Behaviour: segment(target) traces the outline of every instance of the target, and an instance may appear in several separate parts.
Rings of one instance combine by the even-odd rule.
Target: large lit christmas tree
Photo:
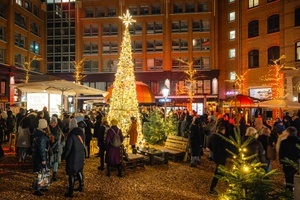
[[[134,73],[134,64],[132,61],[132,53],[131,40],[129,32],[129,26],[133,22],[135,22],[130,14],[128,10],[121,18],[125,26],[125,27],[119,60],[116,74],[115,75],[115,80],[113,86],[112,94],[110,98],[108,117],[108,120],[116,119],[119,121],[118,126],[122,129],[123,135],[127,135],[127,132],[131,123],[131,116],[136,117],[138,125],[138,129],[139,139],[142,135],[141,130],[141,122],[140,118],[138,102],[137,98],[135,78]]]

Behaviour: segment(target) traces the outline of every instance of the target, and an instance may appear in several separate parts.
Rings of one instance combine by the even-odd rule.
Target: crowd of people
[[[33,170],[36,174],[45,168],[52,169],[51,181],[57,181],[57,173],[62,160],[66,161],[66,171],[69,187],[65,197],[72,197],[74,191],[84,192],[84,160],[90,157],[91,152],[90,143],[93,137],[97,138],[99,150],[97,156],[100,158],[98,170],[105,170],[106,163],[107,176],[111,176],[112,168],[117,168],[118,176],[122,178],[122,165],[121,161],[122,143],[125,137],[130,137],[129,144],[135,154],[137,139],[137,117],[131,117],[131,124],[126,134],[118,126],[117,118],[109,122],[103,110],[94,110],[88,113],[64,114],[62,120],[54,113],[51,117],[45,106],[41,111],[26,110],[21,108],[15,117],[10,110],[0,113],[0,144],[8,141],[11,133],[16,133],[16,143],[18,163],[28,162],[32,157]],[[238,154],[236,147],[225,141],[221,135],[227,138],[235,137],[235,128],[239,130],[239,136],[243,142],[248,141],[246,156],[256,155],[249,162],[259,162],[264,163],[266,173],[271,170],[271,162],[274,158],[269,157],[269,145],[275,149],[285,175],[286,189],[293,190],[294,176],[298,171],[284,161],[285,157],[297,163],[300,158],[300,149],[296,147],[300,144],[300,119],[297,113],[290,117],[288,112],[284,117],[278,119],[272,124],[260,116],[249,122],[241,115],[237,121],[232,119],[228,113],[220,114],[208,112],[201,116],[194,112],[190,113],[186,108],[181,110],[171,110],[167,116],[175,118],[178,122],[177,135],[189,138],[190,160],[190,167],[196,167],[201,164],[201,157],[204,151],[209,151],[209,159],[215,163],[215,170],[209,193],[213,195],[217,195],[216,187],[220,173],[217,166],[225,166],[230,155],[227,150]],[[34,182],[34,194],[39,196],[43,195],[43,189],[38,186],[37,176]],[[141,109],[141,121],[145,122],[151,110]],[[0,158],[4,156],[3,148],[0,148]],[[76,181],[80,182],[78,188],[73,189]]]
[[[97,138],[98,141],[100,162],[99,170],[104,170],[104,164],[106,162],[107,176],[111,176],[111,168],[115,166],[118,170],[118,176],[122,177],[121,153],[122,143],[124,138],[121,129],[118,128],[118,122],[115,118],[109,123],[103,111],[99,110],[93,110],[93,112],[83,114],[83,113],[72,114],[64,113],[62,120],[54,113],[51,117],[45,106],[42,111],[26,110],[21,108],[15,117],[9,109],[5,112],[1,110],[0,119],[0,144],[8,142],[11,134],[16,134],[16,153],[19,163],[32,162],[33,171],[36,175],[33,183],[34,195],[42,196],[47,189],[40,186],[41,178],[39,175],[42,171],[51,171],[51,178],[50,182],[58,180],[57,175],[60,163],[65,159],[66,167],[65,171],[68,176],[68,190],[65,194],[66,197],[73,197],[73,191],[84,192],[84,176],[83,171],[85,159],[90,158],[91,151],[90,144],[93,137]],[[136,142],[136,126],[133,126],[127,134],[132,135],[131,140]],[[1,144],[0,146],[0,158],[5,157]],[[119,144],[116,144],[115,135],[117,134],[120,139]],[[78,188],[73,188],[76,181],[80,182]],[[133,125],[135,121],[135,117],[131,118]]]
[[[228,159],[233,156],[228,150],[234,154],[238,154],[238,149],[223,138],[236,138],[235,130],[239,132],[238,136],[242,142],[247,142],[247,151],[244,156],[251,156],[255,155],[252,159],[248,160],[249,163],[254,162],[259,162],[264,164],[266,173],[270,172],[271,162],[275,158],[271,155],[272,151],[276,152],[277,158],[280,162],[285,176],[286,188],[292,191],[294,186],[294,176],[298,170],[283,160],[286,158],[298,164],[300,157],[300,148],[296,147],[300,144],[300,120],[297,112],[291,117],[288,112],[281,118],[277,118],[275,122],[268,121],[261,116],[257,116],[254,120],[247,123],[245,117],[241,115],[238,120],[230,118],[229,113],[219,114],[215,114],[212,112],[208,112],[202,116],[198,116],[194,111],[191,115],[186,109],[178,113],[178,111],[173,111],[171,116],[178,118],[178,135],[189,138],[190,158],[190,167],[197,167],[201,162],[201,157],[205,150],[209,151],[209,159],[215,163],[215,173],[210,188],[209,193],[213,195],[217,195],[216,187],[220,173],[218,170],[219,165],[225,166]],[[225,136],[220,138],[220,135]]]

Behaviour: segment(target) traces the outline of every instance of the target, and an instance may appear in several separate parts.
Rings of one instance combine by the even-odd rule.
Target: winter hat
[[[77,120],[74,118],[73,117],[70,121],[69,126],[70,131],[72,129],[78,127]]]
[[[47,128],[48,124],[47,126],[47,121],[44,119],[39,119],[38,127],[39,129],[43,129]]]
[[[57,117],[52,116],[50,120],[50,124],[51,123],[53,122],[57,124],[58,122]]]

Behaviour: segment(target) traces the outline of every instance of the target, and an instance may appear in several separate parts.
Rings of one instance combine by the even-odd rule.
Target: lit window
[[[235,2],[235,0],[228,0],[229,3],[231,3]]]
[[[22,0],[17,0],[15,1],[18,5],[22,6]]]
[[[229,32],[229,38],[230,40],[234,40],[236,36],[236,32],[237,31],[233,30]]]
[[[250,8],[255,7],[259,5],[259,0],[249,0],[248,8],[249,7]]]
[[[230,81],[232,81],[236,80],[236,72],[234,71],[232,72],[230,72],[230,79],[229,77]]]
[[[229,49],[229,58],[235,58],[236,54],[236,50],[234,49]]]
[[[235,12],[230,12],[229,17],[229,21],[234,21],[235,19]]]
[[[300,42],[297,42],[295,45],[295,51],[296,61],[300,61]]]

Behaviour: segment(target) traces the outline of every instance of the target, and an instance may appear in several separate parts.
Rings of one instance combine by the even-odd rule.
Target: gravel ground
[[[126,169],[123,179],[116,176],[117,172],[113,170],[111,178],[106,176],[106,171],[100,171],[96,168],[99,166],[99,159],[93,156],[87,160],[84,168],[85,182],[85,190],[83,193],[75,192],[73,199],[87,199],[91,200],[96,199],[156,199],[164,200],[175,199],[187,199],[192,200],[197,199],[206,200],[213,200],[218,198],[209,195],[208,190],[213,174],[214,168],[214,164],[207,159],[207,154],[205,154],[200,165],[196,168],[191,168],[188,163],[170,161],[168,164],[140,167],[133,169]],[[31,187],[34,176],[32,172],[30,163],[18,164],[17,159],[14,155],[7,155],[5,159],[0,161],[0,196],[2,200],[15,199],[65,199],[64,194],[67,190],[67,177],[64,170],[65,165],[64,162],[60,165],[58,176],[58,181],[52,183],[48,190],[43,197],[37,197],[33,195],[33,191]],[[226,185],[220,181],[217,187],[220,192],[225,191]]]

